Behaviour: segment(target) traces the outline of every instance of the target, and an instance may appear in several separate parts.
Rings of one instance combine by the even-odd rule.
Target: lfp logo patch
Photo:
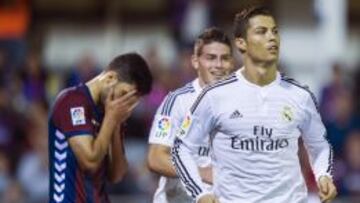
[[[72,124],[75,125],[73,126],[82,125],[86,123],[84,107],[75,107],[70,109],[71,114]]]
[[[170,128],[170,119],[166,117],[161,118],[158,122],[158,129],[162,131],[168,131]]]
[[[181,128],[186,129],[188,129],[190,127],[191,123],[191,119],[190,115],[187,115],[182,123]]]
[[[191,127],[192,119],[191,115],[189,114],[187,114],[187,115],[184,119],[182,123],[178,133],[177,132],[178,137],[182,138],[185,137],[185,136],[190,128]]]
[[[157,123],[157,130],[156,137],[165,137],[170,133],[171,125],[171,121],[169,117],[161,116],[163,117],[160,117]]]

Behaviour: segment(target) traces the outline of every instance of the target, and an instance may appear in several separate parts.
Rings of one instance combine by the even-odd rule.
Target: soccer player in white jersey
[[[208,28],[195,40],[194,50],[191,62],[197,73],[198,78],[184,86],[173,91],[168,94],[158,109],[154,119],[149,139],[148,165],[151,170],[161,175],[159,182],[158,188],[154,196],[153,203],[186,203],[193,202],[192,198],[186,194],[186,192],[178,178],[171,160],[171,148],[175,138],[175,134],[186,114],[204,86],[224,78],[229,75],[233,68],[233,62],[231,41],[224,32],[217,28]],[[194,154],[197,166],[199,167],[202,174],[202,181],[211,184],[212,180],[211,162],[209,154],[208,140],[204,140],[204,143],[199,145]]]
[[[250,8],[236,15],[234,24],[235,28],[235,44],[242,54],[244,67],[228,78],[205,88],[194,103],[182,124],[172,149],[173,162],[183,184],[191,195],[200,203],[306,203],[307,193],[306,186],[301,171],[298,155],[298,139],[301,135],[309,153],[313,171],[318,184],[321,201],[328,203],[336,196],[336,189],[332,180],[332,150],[326,139],[326,132],[320,117],[313,94],[309,90],[292,79],[281,75],[277,70],[280,40],[276,23],[272,15],[265,8]],[[213,156],[213,193],[206,191],[199,174],[198,169],[194,161],[194,154],[199,144],[210,137]]]

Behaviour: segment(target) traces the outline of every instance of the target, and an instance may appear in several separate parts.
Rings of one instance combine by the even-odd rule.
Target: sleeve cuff
[[[70,138],[76,136],[82,136],[86,135],[89,136],[93,136],[91,131],[87,130],[81,130],[79,131],[74,131],[66,132],[65,134],[67,138]]]
[[[171,143],[164,141],[160,141],[152,139],[147,142],[150,144],[154,144],[163,145],[171,148],[173,146],[172,143]]]
[[[213,194],[209,191],[205,191],[196,196],[195,201],[197,203],[198,203],[198,202],[200,199],[202,197],[209,194]]]

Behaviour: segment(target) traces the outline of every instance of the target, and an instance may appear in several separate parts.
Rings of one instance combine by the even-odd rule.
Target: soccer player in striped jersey
[[[205,88],[192,106],[177,135],[172,152],[174,164],[180,179],[190,195],[200,203],[306,203],[307,193],[306,186],[301,171],[298,154],[298,139],[301,135],[309,153],[312,166],[319,188],[320,197],[322,201],[328,203],[336,196],[336,189],[332,180],[332,152],[331,147],[326,139],[326,131],[320,117],[315,99],[313,95],[308,88],[301,85],[294,80],[282,75],[277,71],[280,39],[275,19],[267,9],[254,7],[246,10],[236,15],[234,25],[235,44],[243,56],[244,67],[227,79]],[[198,147],[210,134],[213,162],[213,193],[207,191],[201,180],[194,155]]]
[[[216,28],[208,28],[196,40],[193,55],[191,61],[194,68],[197,72],[198,78],[184,86],[169,93],[162,103],[154,117],[153,123],[149,138],[149,142],[148,165],[151,170],[161,175],[159,182],[158,188],[154,196],[153,203],[186,203],[193,202],[191,197],[187,195],[179,180],[171,161],[171,156],[170,152],[175,138],[175,134],[190,107],[205,85],[210,84],[227,76],[233,71],[233,63],[231,42],[224,32]],[[212,177],[209,153],[209,149],[206,139],[203,144],[199,145],[194,153],[194,157],[196,157],[196,163],[202,173],[202,181],[208,183],[212,183]]]
[[[152,84],[152,77],[147,64],[140,55],[133,53],[117,56],[107,67],[103,72],[85,84],[65,89],[58,95],[49,117],[49,156],[50,184],[49,203],[110,203],[106,190],[106,184],[107,180],[114,183],[120,181],[127,169],[127,163],[123,144],[122,123],[130,116],[140,97],[150,92]]]

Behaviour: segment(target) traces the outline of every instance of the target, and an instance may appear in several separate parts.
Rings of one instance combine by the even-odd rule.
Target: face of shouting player
[[[196,70],[198,74],[200,80],[200,84],[205,85],[211,84],[226,77],[226,76],[230,74],[233,68],[233,60],[231,50],[229,46],[225,44],[218,42],[212,42],[202,46],[197,54],[193,55],[192,60],[192,65]]]

